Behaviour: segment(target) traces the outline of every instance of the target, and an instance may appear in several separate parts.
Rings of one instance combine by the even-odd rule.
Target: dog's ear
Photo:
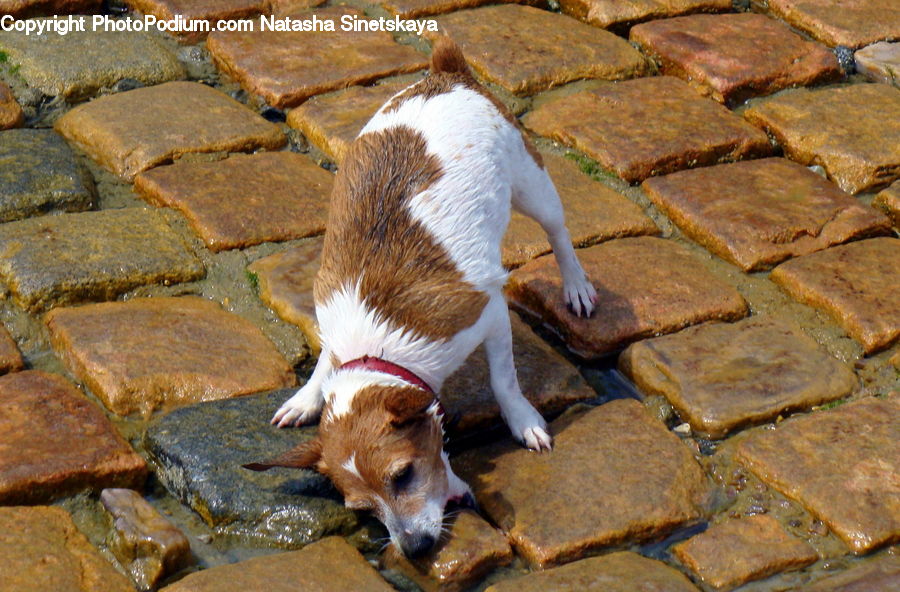
[[[397,427],[403,426],[417,419],[424,417],[425,412],[435,399],[431,394],[417,387],[392,387],[388,392],[385,399],[385,408],[389,415],[391,424]]]
[[[301,468],[311,468],[315,469],[321,459],[322,451],[321,441],[317,438],[312,439],[303,443],[275,458],[263,462],[246,464],[242,467],[256,471],[265,471],[274,467]]]

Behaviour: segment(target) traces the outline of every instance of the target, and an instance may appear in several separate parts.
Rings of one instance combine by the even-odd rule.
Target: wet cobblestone
[[[316,427],[278,431],[268,419],[308,376],[320,349],[312,297],[333,174],[360,128],[385,100],[425,74],[432,39],[401,32],[165,32],[52,35],[0,34],[0,521],[0,589],[110,592],[137,588],[188,591],[296,590],[709,592],[739,587],[740,592],[893,592],[900,578],[897,452],[900,386],[898,213],[900,92],[895,75],[900,16],[894,0],[559,0],[489,4],[483,0],[13,0],[0,7],[17,18],[103,11],[116,20],[147,14],[208,20],[277,17],[433,17],[462,45],[472,70],[524,125],[560,191],[574,245],[601,297],[593,319],[576,319],[561,305],[559,272],[538,225],[514,212],[502,255],[511,272],[513,344],[522,391],[550,421],[557,448],[547,455],[525,452],[511,440],[491,395],[485,353],[478,349],[442,391],[451,463],[473,487],[480,509],[449,517],[436,554],[413,563],[397,556],[377,519],[348,509],[328,479],[310,470],[248,471],[240,465],[269,458],[315,435]],[[128,534],[165,521],[194,561],[165,561],[165,547]],[[119,531],[98,498],[107,487],[125,487],[135,522]]]

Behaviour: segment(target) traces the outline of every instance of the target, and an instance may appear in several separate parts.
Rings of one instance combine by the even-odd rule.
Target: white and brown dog
[[[501,242],[509,222],[510,206],[538,221],[548,236],[564,279],[564,296],[575,314],[590,316],[597,296],[574,253],[558,196],[535,148],[517,126],[514,117],[473,78],[458,47],[445,38],[435,44],[429,76],[393,97],[368,123],[348,150],[336,178],[321,262],[314,293],[323,349],[309,381],[278,410],[271,422],[281,427],[308,424],[322,414],[318,436],[277,459],[247,466],[259,470],[275,466],[312,467],[332,478],[349,508],[373,511],[389,530],[393,542],[412,558],[428,551],[439,537],[446,502],[471,495],[468,486],[452,472],[443,448],[442,411],[436,396],[446,378],[460,367],[478,345],[485,343],[493,391],[513,436],[533,450],[550,450],[552,441],[543,418],[523,396],[517,380],[508,312],[502,291],[508,275],[501,263]]]

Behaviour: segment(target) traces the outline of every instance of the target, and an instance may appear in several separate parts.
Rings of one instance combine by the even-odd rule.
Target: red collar
[[[434,391],[427,383],[414,373],[403,367],[383,359],[369,356],[364,356],[340,365],[340,369],[350,369],[361,368],[376,371],[394,376],[422,389],[431,394],[435,395]]]

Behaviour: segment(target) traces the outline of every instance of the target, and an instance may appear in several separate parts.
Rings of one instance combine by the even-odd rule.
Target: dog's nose
[[[435,543],[435,538],[428,534],[422,534],[409,537],[404,543],[403,548],[404,554],[411,559],[421,558],[431,550]]]

